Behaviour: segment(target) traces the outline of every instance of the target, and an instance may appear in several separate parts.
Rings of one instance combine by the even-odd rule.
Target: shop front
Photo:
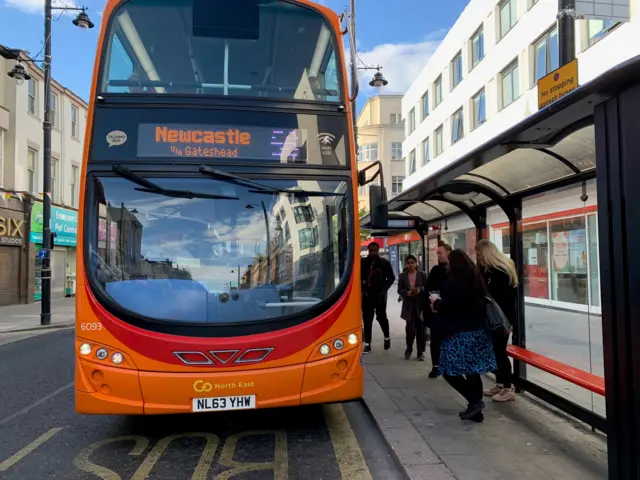
[[[587,310],[597,314],[600,309],[600,293],[597,222],[597,205],[579,209],[557,212],[552,214],[522,220],[524,259],[524,289],[527,302],[577,310]],[[509,229],[501,225],[493,225],[493,234],[496,245],[505,253],[509,253]]]
[[[389,236],[387,240],[389,248],[389,255],[397,278],[399,273],[403,271],[405,260],[408,255],[414,255],[418,260],[418,265],[424,266],[424,252],[423,241],[420,235],[415,231],[411,231]]]
[[[0,206],[0,306],[19,304],[24,302],[25,291],[26,265],[24,252],[26,229],[24,217],[23,203],[17,199],[12,199],[3,194]]]
[[[52,274],[51,283],[51,292],[52,298],[60,298],[75,295],[76,252],[78,219],[77,211],[55,206],[51,206],[51,231],[56,234],[54,241],[54,247],[50,253]],[[34,260],[35,264],[33,279],[34,290],[33,299],[37,301],[41,300],[42,292],[41,284],[43,223],[43,206],[41,201],[35,201],[32,207],[31,218],[31,230],[29,239],[31,247],[31,256]]]

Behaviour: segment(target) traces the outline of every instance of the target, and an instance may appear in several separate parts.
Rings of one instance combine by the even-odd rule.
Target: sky
[[[359,58],[369,66],[380,65],[389,85],[383,89],[382,93],[404,93],[465,7],[469,0],[449,0],[445,2],[434,0],[357,0],[357,45]],[[102,17],[103,0],[85,0],[82,4],[96,27],[90,30],[79,29],[71,23],[77,12],[68,12],[57,16],[52,25],[52,72],[55,79],[84,99],[88,99],[97,39]],[[0,44],[29,51],[31,56],[39,59],[42,55],[44,30],[44,0],[0,0]],[[360,108],[368,96],[376,92],[367,85],[374,71],[361,71],[361,91],[358,103]],[[319,0],[339,13],[348,7],[349,0]],[[74,6],[73,0],[53,0],[53,7]]]

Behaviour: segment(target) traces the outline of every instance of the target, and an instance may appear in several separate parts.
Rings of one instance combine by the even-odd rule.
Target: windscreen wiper
[[[239,200],[239,197],[201,193],[182,190],[166,189],[140,176],[128,169],[119,165],[115,165],[111,168],[115,174],[140,186],[143,188],[135,188],[135,190],[143,192],[167,196],[168,197],[193,199],[197,198],[221,200]]]
[[[230,183],[256,187],[260,190],[249,190],[250,193],[267,194],[286,194],[296,196],[306,196],[327,197],[344,196],[344,193],[285,189],[276,187],[247,178],[233,174],[204,165],[199,168],[199,172],[203,175]]]

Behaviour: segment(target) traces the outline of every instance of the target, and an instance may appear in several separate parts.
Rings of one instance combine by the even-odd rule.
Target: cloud
[[[358,52],[359,58],[368,66],[374,66],[381,65],[383,74],[390,84],[381,91],[388,93],[405,93],[406,91],[433,54],[440,43],[440,39],[428,39],[415,43],[383,44],[375,46],[368,50]],[[366,96],[376,93],[378,89],[369,86],[368,84],[376,70],[361,70],[359,81],[361,95]]]

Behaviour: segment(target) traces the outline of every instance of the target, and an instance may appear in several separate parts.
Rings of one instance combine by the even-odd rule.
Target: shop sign
[[[55,246],[76,246],[77,240],[78,216],[77,211],[51,206],[51,218],[50,227],[52,232],[56,233]],[[41,244],[43,240],[42,229],[43,231],[43,206],[42,202],[35,202],[32,207],[31,220],[31,230],[29,239],[30,243]]]
[[[24,234],[23,230],[24,220],[20,219],[10,218],[0,215],[0,246],[22,246],[24,243]]]

